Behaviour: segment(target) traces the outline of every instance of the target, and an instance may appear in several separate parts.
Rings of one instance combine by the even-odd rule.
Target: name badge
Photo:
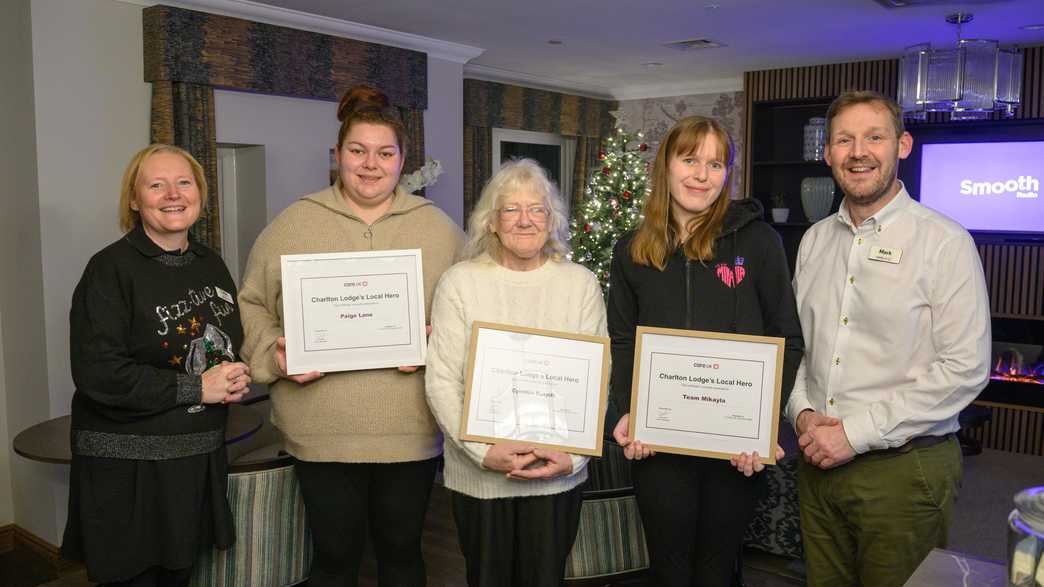
[[[875,246],[870,249],[868,258],[871,260],[880,261],[895,264],[899,264],[902,254],[902,249],[889,247]]]
[[[215,286],[216,293],[218,297],[227,302],[231,304],[235,304],[234,299],[229,292],[226,291],[219,287]]]

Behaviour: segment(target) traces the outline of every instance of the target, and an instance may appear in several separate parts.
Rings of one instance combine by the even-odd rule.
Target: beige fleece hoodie
[[[287,452],[302,460],[334,462],[396,462],[422,460],[442,453],[441,436],[426,403],[423,371],[405,375],[394,368],[332,373],[303,386],[278,377],[275,349],[277,336],[283,336],[280,255],[417,248],[422,250],[426,314],[430,317],[433,290],[440,277],[458,255],[462,242],[462,231],[429,200],[397,190],[390,211],[369,226],[352,212],[334,186],[302,198],[280,213],[259,236],[251,252],[239,297],[245,340],[242,355],[249,364],[254,381],[270,384],[273,423],[285,434]]]

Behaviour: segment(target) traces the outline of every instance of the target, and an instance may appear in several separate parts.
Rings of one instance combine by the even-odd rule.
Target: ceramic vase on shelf
[[[807,177],[802,180],[801,187],[801,199],[803,210],[810,223],[814,223],[824,218],[829,214],[833,202],[835,185],[832,177]]]
[[[826,119],[822,117],[814,117],[809,119],[808,123],[803,128],[804,141],[803,146],[803,159],[806,161],[820,161],[824,159],[824,152],[826,133]]]

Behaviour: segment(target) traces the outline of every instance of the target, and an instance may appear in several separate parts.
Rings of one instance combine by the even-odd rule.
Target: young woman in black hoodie
[[[643,207],[644,220],[637,230],[622,237],[615,245],[609,289],[608,323],[612,344],[613,369],[611,381],[612,399],[620,413],[629,410],[636,325],[785,337],[782,406],[787,401],[804,348],[785,254],[778,236],[762,219],[762,206],[754,199],[730,201],[728,183],[735,157],[735,145],[726,130],[714,119],[692,116],[679,120],[661,142],[652,173],[652,188]],[[760,458],[744,454],[730,461],[653,452],[628,437],[629,414],[622,415],[613,433],[633,463],[633,480],[648,547],[654,585],[729,585],[744,532],[765,486]]]

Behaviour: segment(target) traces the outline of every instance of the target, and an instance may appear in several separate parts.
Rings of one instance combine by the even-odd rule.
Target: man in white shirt
[[[891,99],[873,92],[849,92],[837,97],[828,110],[828,144],[824,156],[845,196],[838,213],[815,224],[802,238],[793,282],[807,349],[785,412],[797,431],[804,459],[799,472],[801,520],[809,585],[862,585],[878,587],[903,584],[933,547],[945,545],[961,473],[960,448],[954,437],[959,412],[975,398],[988,381],[990,350],[990,314],[982,267],[972,238],[960,225],[912,200],[897,176],[897,162],[910,154],[913,138],[904,130],[900,107]]]

